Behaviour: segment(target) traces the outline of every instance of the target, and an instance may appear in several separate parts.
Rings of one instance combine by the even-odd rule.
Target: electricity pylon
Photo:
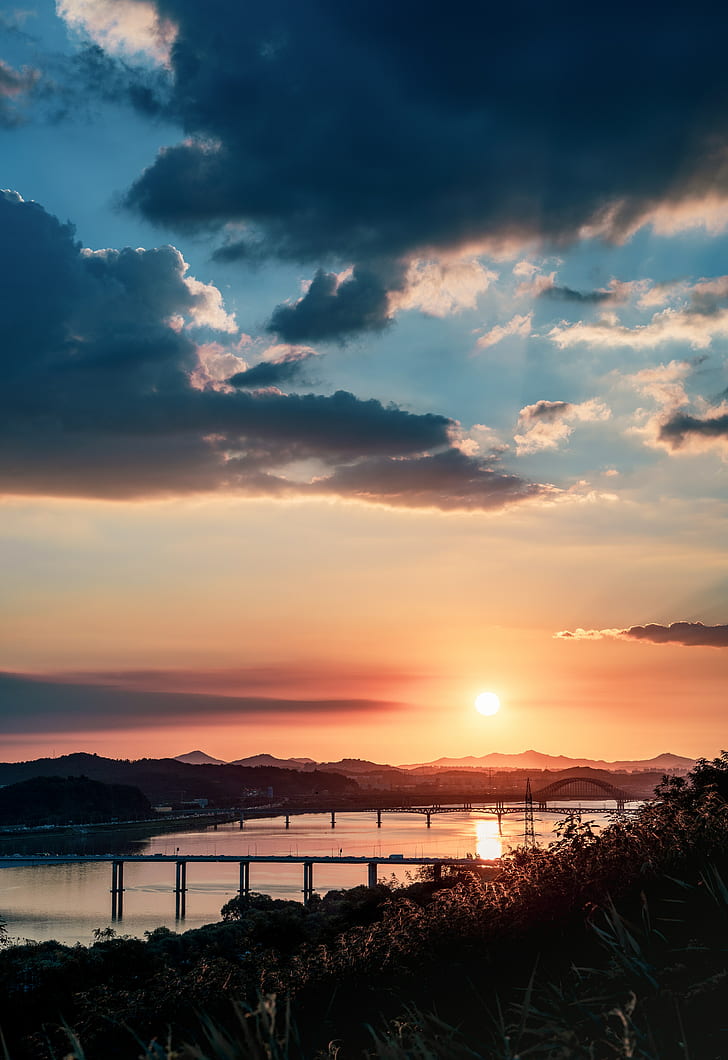
[[[535,846],[535,838],[534,817],[533,800],[531,788],[530,778],[527,778],[524,805],[524,846],[527,848]]]

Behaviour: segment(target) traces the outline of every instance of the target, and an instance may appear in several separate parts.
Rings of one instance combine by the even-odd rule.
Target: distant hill
[[[235,760],[227,764],[251,767],[269,767],[299,770],[309,766],[317,769],[317,764],[314,760],[307,758],[300,758],[280,759],[272,755],[265,753],[255,755]]]
[[[174,756],[175,761],[196,765],[221,765],[226,764],[224,761],[213,757],[199,750],[197,750],[181,755]]]
[[[401,768],[385,764],[378,764],[370,761],[357,759],[346,758],[336,762],[332,762],[320,763],[318,767],[323,770],[338,772],[354,776],[361,774],[388,772],[400,774],[404,771]]]
[[[530,750],[515,754],[492,753],[478,757],[470,756],[462,758],[442,758],[426,763],[404,765],[399,768],[414,771],[419,771],[460,768],[477,769],[554,769],[559,770],[577,767],[588,767],[618,772],[650,770],[659,772],[673,770],[689,771],[695,764],[695,760],[669,753],[663,753],[651,759],[645,760],[627,760],[610,762],[583,758],[570,758],[566,756],[554,756]]]
[[[532,750],[519,753],[507,754],[494,752],[483,756],[468,756],[460,758],[444,757],[430,762],[401,765],[380,764],[356,758],[347,758],[331,762],[317,762],[311,758],[297,757],[282,759],[270,754],[264,753],[237,759],[226,764],[251,768],[261,767],[309,772],[316,770],[339,774],[355,778],[359,775],[387,773],[393,775],[430,774],[444,770],[518,770],[522,769],[545,770],[565,770],[581,767],[618,772],[648,771],[662,774],[672,771],[688,772],[696,764],[694,759],[665,752],[647,760],[620,760],[611,762],[584,758],[573,758],[563,755],[555,756]],[[205,752],[197,750],[184,755],[176,756],[175,761],[198,765],[225,764]]]

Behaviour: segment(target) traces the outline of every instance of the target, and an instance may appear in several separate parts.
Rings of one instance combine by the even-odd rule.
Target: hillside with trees
[[[728,1056],[725,992],[728,981],[728,753],[712,762],[700,761],[687,778],[667,777],[635,819],[617,819],[599,833],[585,820],[566,818],[558,839],[547,848],[521,848],[504,858],[496,880],[483,879],[476,868],[437,881],[423,877],[404,888],[384,885],[332,892],[306,906],[258,895],[226,904],[221,922],[181,934],[157,928],[144,941],[105,933],[89,948],[51,943],[7,947],[0,957],[0,995],[6,999],[1,1025],[11,1060],[138,1060],[316,1060],[320,1057],[431,1060],[545,1058],[549,1060],[713,1060]]]
[[[356,782],[338,773],[315,772],[305,773],[290,769],[279,769],[272,767],[246,767],[231,765],[199,765],[183,763],[173,759],[116,760],[86,753],[76,753],[59,757],[16,763],[0,763],[0,784],[7,785],[38,776],[83,776],[108,784],[130,784],[139,788],[152,804],[175,803],[204,797],[213,805],[227,806],[240,804],[242,793],[247,790],[273,790],[274,797],[328,795],[359,791]]]
[[[83,777],[68,777],[53,776],[32,778],[0,789],[0,826],[28,826],[99,823],[117,820],[137,820],[152,817],[153,811],[149,801],[139,789],[131,785],[106,784]]]

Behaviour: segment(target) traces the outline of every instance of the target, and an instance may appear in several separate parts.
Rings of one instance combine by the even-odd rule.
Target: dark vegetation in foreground
[[[699,762],[687,779],[667,778],[635,820],[617,820],[596,836],[590,823],[568,818],[550,849],[519,850],[504,860],[501,876],[487,883],[475,871],[398,889],[382,886],[330,893],[307,907],[259,896],[226,904],[221,923],[178,935],[161,928],[142,940],[103,936],[89,949],[48,943],[8,947],[0,957],[0,1018],[9,1060],[50,1060],[68,1056],[90,1060],[209,1060],[380,1057],[384,1060],[458,1058],[582,1060],[726,1060],[728,1045],[728,756]]]

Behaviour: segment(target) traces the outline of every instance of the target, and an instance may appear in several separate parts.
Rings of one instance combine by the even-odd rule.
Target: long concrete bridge
[[[343,808],[336,809],[307,807],[297,808],[254,808],[247,812],[243,810],[230,819],[238,820],[242,829],[246,820],[283,817],[285,821],[285,829],[290,828],[291,819],[298,816],[319,814],[329,816],[332,829],[336,827],[336,814],[349,813],[369,813],[376,814],[377,827],[381,829],[383,815],[400,814],[416,814],[425,817],[427,827],[431,827],[432,818],[442,814],[474,812],[496,817],[499,823],[504,815],[525,815],[526,803],[522,800],[514,804],[500,801],[489,805],[469,801],[458,805],[446,805],[434,804],[427,806],[402,805],[393,807]],[[629,793],[609,794],[600,791],[601,798],[615,801],[614,807],[600,807],[576,805],[549,805],[549,794],[542,791],[533,794],[533,802],[539,810],[562,815],[586,815],[595,814],[634,813],[638,811],[626,807],[624,802],[633,800]],[[593,793],[581,794],[581,798],[594,797]]]
[[[187,864],[206,863],[224,863],[238,866],[238,893],[242,898],[250,894],[250,865],[270,864],[301,865],[303,870],[303,901],[308,903],[314,895],[313,865],[355,865],[367,868],[367,883],[369,887],[377,886],[379,866],[384,865],[391,869],[404,865],[433,866],[436,879],[440,878],[443,866],[476,867],[497,869],[498,859],[423,857],[411,857],[402,855],[378,856],[250,855],[243,857],[228,855],[106,855],[49,854],[45,855],[16,855],[0,857],[0,868],[14,866],[40,866],[107,863],[111,865],[111,920],[120,920],[123,914],[124,868],[126,864],[173,864],[175,868],[174,892],[176,918],[183,919],[186,912]]]

